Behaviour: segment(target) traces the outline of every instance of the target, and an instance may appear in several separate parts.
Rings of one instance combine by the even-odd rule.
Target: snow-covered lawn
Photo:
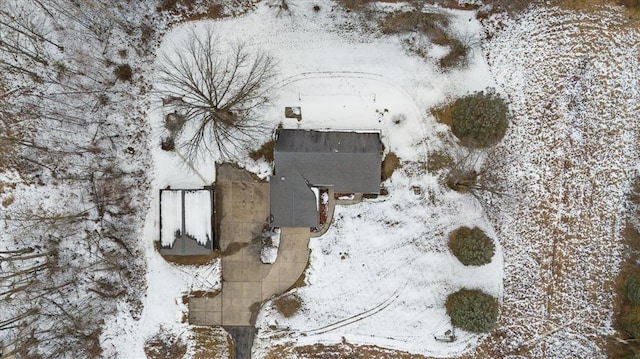
[[[478,341],[478,336],[457,331],[458,340],[452,344],[434,341],[434,335],[442,336],[451,326],[444,309],[444,302],[448,294],[462,287],[480,288],[495,295],[501,294],[502,254],[499,248],[491,264],[474,268],[466,267],[451,255],[446,244],[449,233],[460,225],[478,226],[495,238],[492,229],[486,222],[480,207],[473,198],[456,194],[442,187],[418,165],[395,174],[387,184],[390,195],[352,206],[337,206],[334,216],[334,222],[327,234],[311,241],[311,266],[307,273],[308,285],[296,291],[304,303],[300,315],[285,320],[276,310],[268,309],[259,320],[260,336],[258,343],[261,351],[268,351],[272,345],[293,341],[297,345],[339,343],[344,339],[351,343],[368,344],[428,355],[447,356],[458,354]],[[416,195],[412,189],[413,185],[422,185],[423,195]]]
[[[299,345],[347,341],[358,344],[371,344],[420,354],[446,356],[456,355],[475,345],[481,337],[458,331],[455,343],[437,342],[434,338],[452,327],[443,307],[447,295],[462,287],[480,288],[500,298],[502,290],[502,254],[499,243],[492,264],[476,268],[465,267],[449,253],[446,243],[449,233],[460,225],[478,226],[497,240],[480,207],[471,196],[460,195],[445,188],[436,175],[427,173],[424,165],[430,146],[439,143],[438,133],[447,131],[442,125],[437,125],[427,110],[449,98],[494,85],[479,50],[474,53],[469,69],[444,74],[433,64],[406,52],[400,39],[345,30],[346,19],[341,11],[316,13],[302,3],[292,7],[292,15],[277,16],[274,10],[263,4],[246,16],[211,22],[188,23],[177,27],[166,36],[159,51],[168,52],[194,29],[214,26],[222,41],[245,41],[250,48],[266,50],[279,60],[279,82],[272,88],[273,102],[261,118],[275,128],[280,123],[289,128],[381,131],[386,148],[399,156],[407,164],[385,183],[391,195],[349,207],[337,207],[333,225],[327,234],[311,242],[311,267],[307,274],[307,285],[297,291],[304,303],[302,312],[286,321],[267,306],[258,320],[259,333],[254,354],[264,356],[273,345]],[[178,311],[175,301],[186,288],[185,283],[172,267],[162,263],[157,254],[151,252],[147,306],[140,327],[178,322],[168,314]],[[156,185],[184,185],[192,177],[191,186],[201,186],[204,178],[209,179],[214,169],[210,162],[194,164],[198,176],[180,158],[154,148],[156,163]],[[454,23],[473,33],[480,29],[471,12],[451,12]],[[245,159],[243,165],[264,177],[269,173],[268,165]],[[284,106],[301,106],[302,121],[284,118]],[[153,204],[147,220],[147,241],[155,240]],[[152,119],[158,143],[161,135],[161,114],[157,111]],[[255,139],[255,148],[269,139],[266,135]],[[422,194],[416,195],[412,186],[421,186]],[[175,278],[169,282],[157,277]],[[320,7],[330,9],[328,1]]]

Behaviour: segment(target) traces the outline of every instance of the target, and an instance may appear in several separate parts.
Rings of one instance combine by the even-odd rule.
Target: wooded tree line
[[[94,0],[4,0],[0,7],[0,182],[11,182],[13,202],[0,207],[3,228],[0,235],[0,346],[8,350],[3,354],[34,358],[86,358],[100,356],[100,337],[104,323],[114,313],[119,302],[127,303],[134,314],[141,311],[141,297],[144,293],[144,264],[138,239],[141,230],[139,226],[146,204],[147,126],[143,120],[145,108],[136,99],[146,96],[146,82],[135,74],[130,82],[118,80],[113,71],[118,64],[126,63],[134,68],[150,60],[153,46],[153,3],[137,4],[128,1]]]

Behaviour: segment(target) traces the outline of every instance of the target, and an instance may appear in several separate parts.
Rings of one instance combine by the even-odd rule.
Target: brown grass
[[[640,19],[640,0],[561,0],[556,4],[563,8],[574,10],[589,11],[598,11],[604,6],[617,5],[626,7],[622,10],[631,18],[636,20]]]
[[[452,166],[454,162],[450,155],[443,151],[436,151],[429,154],[427,161],[427,170],[430,172],[436,172],[443,169],[448,168]]]
[[[454,109],[453,102],[447,104],[432,108],[431,113],[436,119],[440,123],[450,126],[452,126],[453,122],[452,114]]]
[[[360,11],[367,7],[369,3],[373,2],[373,0],[338,0],[338,3],[344,8],[348,11]]]
[[[400,168],[400,160],[394,152],[389,152],[385,157],[382,163],[382,169],[381,176],[382,182],[390,178],[396,169]]]
[[[614,328],[618,331],[615,335],[608,337],[605,346],[608,356],[613,358],[630,357],[640,353],[640,343],[633,340],[626,342],[627,339],[633,339],[623,329],[623,320],[631,308],[631,305],[625,297],[622,289],[623,284],[628,277],[634,275],[640,275],[640,267],[637,263],[640,258],[640,232],[632,224],[628,223],[622,232],[623,242],[625,248],[624,261],[620,267],[620,271],[616,279],[615,286],[617,290],[614,305]]]
[[[161,328],[159,332],[153,337],[146,341],[144,347],[144,351],[148,359],[183,359],[187,350],[187,346],[182,339],[162,328]]]
[[[449,24],[449,20],[447,16],[441,13],[425,13],[420,10],[408,11],[410,12],[399,11],[388,14],[380,21],[380,26],[384,34],[393,34],[411,32],[419,32],[427,35],[431,38],[439,38],[443,36],[447,27]]]
[[[446,183],[449,188],[457,192],[462,193],[466,193],[472,190],[477,183],[478,175],[475,171],[465,171],[453,169],[450,173],[447,179]]]
[[[265,359],[280,359],[290,357],[339,359],[343,358],[364,359],[382,358],[395,359],[427,359],[427,357],[402,351],[391,350],[371,345],[355,345],[344,341],[340,344],[330,345],[319,344],[295,347],[287,346],[276,346],[266,355]]]
[[[301,306],[301,299],[295,294],[283,294],[272,301],[274,306],[281,314],[287,318],[289,318],[296,314],[300,310]]]
[[[275,141],[272,139],[261,146],[258,150],[252,151],[249,155],[255,162],[262,158],[269,163],[274,161],[274,155]]]
[[[305,267],[305,268],[301,274],[298,278],[285,292],[288,292],[296,288],[300,288],[305,286],[306,284],[305,282],[306,276],[305,274],[310,265],[309,258]]]
[[[224,10],[224,6],[220,4],[213,3],[208,6],[206,12],[191,15],[186,17],[188,21],[196,21],[206,19],[220,19],[226,17]]]
[[[630,9],[631,10],[640,11],[640,0],[618,0],[617,3]]]
[[[454,37],[448,36],[446,45],[449,46],[450,50],[444,57],[439,60],[439,64],[441,68],[448,69],[453,68],[465,65],[467,62],[467,56],[469,52],[469,46],[465,45],[462,41]]]
[[[251,0],[231,2],[232,1],[218,0],[213,1],[203,0],[162,0],[160,4],[156,9],[157,12],[169,14],[178,18],[170,24],[172,26],[178,23],[188,22],[209,19],[221,19],[232,16],[238,16],[254,8],[258,0]]]
[[[15,201],[15,197],[12,195],[10,195],[6,197],[2,200],[2,206],[6,208],[11,205]]]
[[[194,344],[193,350],[194,352],[192,359],[201,359],[222,358],[221,353],[228,352],[229,354],[228,358],[234,358],[233,351],[233,342],[230,335],[224,330],[218,327],[192,327],[191,332],[191,338]]]
[[[338,0],[338,3],[349,11],[359,11],[365,9],[368,4],[373,2],[390,3],[405,2],[402,0]],[[465,10],[473,10],[479,7],[476,5],[472,5],[468,4],[462,5],[459,4],[458,0],[430,0],[429,3],[445,8]]]

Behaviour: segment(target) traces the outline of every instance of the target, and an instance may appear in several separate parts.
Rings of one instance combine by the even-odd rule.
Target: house
[[[160,194],[160,253],[164,255],[175,255],[179,256],[190,255],[207,255],[212,252],[214,239],[213,232],[214,213],[213,208],[213,194],[211,189],[161,189]]]
[[[276,132],[274,154],[274,175],[270,177],[270,223],[272,227],[317,227],[319,223],[319,200],[314,189],[333,187],[334,193],[349,193],[378,194],[380,189],[382,152],[382,145],[379,132],[348,132],[287,129],[278,129]]]

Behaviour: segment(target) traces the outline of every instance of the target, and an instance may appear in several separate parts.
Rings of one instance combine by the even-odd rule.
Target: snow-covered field
[[[614,281],[621,257],[621,232],[627,216],[626,196],[639,168],[638,140],[640,104],[639,34],[637,27],[617,7],[583,14],[553,8],[530,11],[520,19],[493,24],[495,35],[484,45],[493,78],[509,97],[514,115],[513,125],[495,155],[495,160],[504,164],[497,179],[503,183],[508,196],[494,201],[495,208],[490,215],[503,246],[505,263],[504,297],[498,337],[489,343],[495,356],[521,355],[538,358],[604,358],[603,337],[612,332]]]

